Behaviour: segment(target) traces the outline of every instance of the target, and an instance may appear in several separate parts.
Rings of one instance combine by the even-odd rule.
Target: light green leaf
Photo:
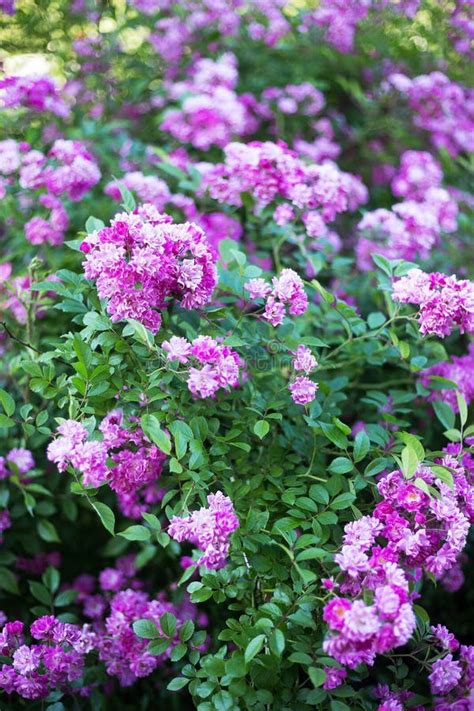
[[[142,428],[147,437],[159,447],[164,453],[169,455],[171,452],[171,442],[169,438],[161,428],[158,419],[153,414],[147,415],[148,414],[142,416],[141,423]]]
[[[253,430],[257,437],[261,440],[268,434],[270,427],[268,422],[264,420],[258,420],[255,424]]]
[[[98,501],[91,501],[92,506],[98,515],[104,527],[114,536],[115,524],[115,517],[113,512],[110,507],[103,503]]]
[[[129,541],[146,541],[150,539],[150,530],[144,526],[138,525],[133,525],[122,531],[117,534]]]
[[[253,638],[248,644],[245,650],[244,657],[245,661],[247,664],[259,653],[263,646],[264,642],[266,638],[264,634],[260,634]]]

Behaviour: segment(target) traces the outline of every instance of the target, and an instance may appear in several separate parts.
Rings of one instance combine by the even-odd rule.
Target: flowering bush
[[[130,0],[126,2],[0,0],[1,69],[0,74],[0,437],[0,709],[150,709],[344,711],[471,710],[474,703],[474,648],[469,613],[473,599],[470,528],[474,520],[474,424],[469,423],[469,406],[474,399],[474,274],[472,268],[472,165],[474,102],[468,69],[473,52],[472,2],[423,0]]]

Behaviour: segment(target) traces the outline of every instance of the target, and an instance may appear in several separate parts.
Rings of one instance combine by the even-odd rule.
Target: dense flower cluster
[[[220,202],[238,206],[242,206],[242,193],[248,193],[254,198],[256,211],[260,211],[266,206],[277,201],[284,201],[279,207],[284,207],[288,215],[286,222],[294,220],[294,211],[301,213],[315,210],[320,219],[321,229],[324,234],[324,222],[333,221],[337,214],[349,210],[354,210],[367,200],[367,189],[357,177],[343,172],[333,163],[325,163],[321,165],[307,164],[297,157],[296,153],[283,144],[279,143],[253,141],[248,144],[236,143],[229,143],[224,150],[225,158],[224,163],[208,167],[205,171],[203,179],[203,188],[208,190],[211,197]]]
[[[392,86],[406,96],[410,107],[414,113],[414,125],[430,133],[432,143],[437,148],[445,149],[450,155],[455,156],[462,152],[474,152],[474,90],[465,87],[450,80],[446,75],[439,71],[435,71],[430,74],[417,76],[413,80],[402,74],[393,74],[388,77],[387,84]]]
[[[142,619],[152,621],[160,631],[160,617],[166,612],[172,613],[177,620],[178,629],[188,619],[195,620],[202,625],[206,624],[205,615],[199,615],[187,597],[178,606],[169,601],[164,592],[153,599],[141,589],[144,585],[136,577],[136,567],[132,555],[117,559],[116,568],[106,568],[101,572],[97,583],[93,576],[85,574],[78,577],[69,589],[76,591],[76,599],[89,623],[81,625],[63,622],[52,614],[38,617],[30,626],[31,642],[27,642],[23,623],[19,621],[7,622],[0,633],[1,654],[10,658],[10,664],[4,663],[0,671],[0,688],[8,694],[15,693],[27,700],[43,699],[52,691],[60,691],[65,694],[77,692],[77,682],[83,678],[85,662],[88,655],[97,655],[110,677],[116,678],[121,686],[128,687],[141,678],[148,676],[168,659],[175,645],[171,645],[167,652],[155,656],[147,650],[147,640],[138,637],[133,630],[133,623]],[[95,685],[81,684],[80,695],[89,697]]]
[[[17,447],[10,450],[4,457],[0,455],[0,479],[4,479],[14,474],[25,475],[35,467],[35,463],[32,452],[26,448]]]
[[[325,29],[325,40],[342,53],[348,53],[353,49],[356,31],[359,24],[366,18],[372,8],[379,10],[389,7],[405,14],[409,17],[413,17],[416,13],[421,0],[322,0],[312,14],[305,18],[306,25],[313,23]]]
[[[474,22],[472,18],[472,0],[456,0],[452,8],[452,13],[449,19],[451,29],[453,45],[457,52],[463,55],[468,59],[472,61],[474,57],[473,43],[474,37]]]
[[[423,370],[420,374],[420,378],[421,382],[425,387],[429,387],[432,381],[430,376],[442,377],[455,383],[460,393],[462,394],[468,405],[474,400],[474,344],[471,342],[467,354],[463,356],[452,356],[451,360],[442,362]],[[456,390],[450,389],[432,389],[429,396],[429,400],[433,401],[440,400],[449,404],[454,411],[458,411],[458,406],[456,394]]]
[[[14,108],[23,107],[36,112],[50,112],[61,118],[67,118],[70,113],[70,108],[64,100],[56,83],[50,76],[8,76],[0,80],[0,108]]]
[[[54,2],[0,0],[0,126],[0,317],[0,524],[0,707],[127,709],[138,698],[140,708],[356,708],[378,711],[469,711],[474,705],[474,648],[466,645],[464,610],[471,600],[470,529],[474,520],[474,429],[468,418],[474,398],[474,286],[468,257],[473,196],[469,194],[470,153],[474,148],[474,96],[467,67],[473,52],[472,0],[151,0]],[[205,603],[213,624],[206,638],[207,617],[193,603]]]
[[[265,299],[265,307],[262,317],[275,327],[282,324],[288,309],[288,313],[295,316],[303,314],[309,306],[302,279],[292,269],[284,269],[278,277],[273,277],[271,286],[261,277],[251,278],[244,286],[249,293],[251,299]]]
[[[100,170],[93,156],[81,142],[62,139],[56,140],[47,154],[33,148],[27,143],[9,139],[0,142],[0,194],[6,195],[8,187],[19,192],[19,199],[23,208],[35,208],[37,203],[49,213],[47,217],[36,215],[25,223],[25,237],[34,245],[46,243],[56,246],[62,243],[69,224],[68,212],[58,196],[77,202],[98,183],[101,176]]]
[[[249,110],[244,97],[239,97],[235,92],[235,86],[238,76],[235,56],[227,53],[215,62],[209,59],[202,59],[197,62],[192,75],[187,81],[172,84],[169,92],[174,100],[182,99],[180,108],[167,110],[160,127],[164,131],[169,133],[179,142],[192,144],[196,149],[207,150],[214,145],[223,148],[234,138],[250,134],[256,129],[256,123]]]
[[[461,645],[452,633],[445,627],[440,625],[431,628],[435,645],[445,653],[432,662],[429,680],[434,700],[435,708],[441,711],[447,711],[452,708],[467,709],[472,705],[474,682],[474,646]],[[458,659],[455,660],[453,655],[457,652]]]
[[[324,618],[332,632],[325,644],[325,650],[343,664],[352,668],[361,663],[373,664],[375,656],[407,642],[414,631],[415,621],[412,605],[414,594],[410,589],[410,582],[419,580],[423,570],[440,578],[457,563],[457,559],[465,544],[470,525],[474,520],[473,476],[474,470],[470,459],[459,463],[449,451],[440,463],[452,472],[454,484],[453,488],[436,477],[436,473],[427,467],[418,466],[413,480],[406,480],[399,469],[383,476],[377,487],[382,499],[371,516],[365,516],[346,525],[342,547],[335,559],[341,573],[336,582],[326,581],[331,590],[337,588],[347,597],[336,596],[324,607]],[[435,486],[441,494],[440,499],[429,493],[429,486]]]
[[[299,345],[294,355],[292,362],[293,370],[297,373],[304,373],[304,375],[297,375],[294,380],[290,383],[289,388],[292,398],[296,404],[304,405],[308,404],[314,400],[318,387],[317,383],[314,383],[311,379],[307,377],[317,366],[317,362],[315,358],[307,347],[303,345]]]
[[[149,42],[168,64],[170,74],[183,55],[187,46],[197,40],[203,31],[213,29],[217,36],[223,38],[236,36],[242,25],[246,26],[250,37],[255,41],[260,41],[272,47],[281,38],[287,35],[290,29],[290,25],[283,12],[287,0],[266,0],[256,3],[249,3],[245,0],[190,0],[180,3],[180,13],[173,12],[174,4],[171,0],[132,0],[136,8],[147,15],[154,15],[160,10],[160,15],[149,38]]]
[[[191,342],[184,338],[172,336],[169,341],[164,341],[162,345],[169,361],[177,361],[181,364],[186,364],[193,361],[201,367],[196,367],[190,364],[188,368],[188,377],[187,382],[190,392],[197,398],[213,397],[221,388],[237,387],[239,383],[240,371],[244,364],[239,355],[228,346],[222,345],[212,338],[207,336],[199,336]]]
[[[289,84],[282,88],[276,87],[268,87],[262,92],[261,99],[257,108],[259,115],[268,120],[273,119],[275,113],[281,113],[287,115],[302,115],[312,117],[319,113],[324,106],[324,95],[310,83],[305,82],[301,84]]]
[[[161,321],[160,311],[166,308],[171,299],[178,300],[183,307],[189,309],[200,308],[210,300],[216,283],[215,255],[208,244],[203,230],[194,223],[174,224],[170,216],[158,212],[153,205],[148,204],[136,209],[133,214],[119,213],[112,221],[110,226],[88,235],[80,247],[86,255],[84,270],[86,277],[95,281],[100,298],[107,299],[107,309],[114,322],[128,317],[139,321],[153,332],[159,331]]]
[[[123,513],[131,518],[139,519],[142,512],[147,510],[150,505],[160,500],[162,493],[156,483],[160,475],[166,457],[160,449],[149,441],[139,426],[133,428],[126,428],[122,412],[116,410],[109,413],[98,426],[102,436],[102,440],[88,440],[89,433],[81,423],[73,420],[67,420],[58,426],[58,437],[49,444],[46,454],[49,460],[55,462],[61,473],[70,465],[82,473],[84,487],[99,486],[105,481],[117,495],[119,506]],[[108,467],[108,459],[112,460],[112,465]]]
[[[33,700],[46,698],[51,691],[61,690],[65,693],[71,692],[74,684],[82,677],[84,668],[84,656],[94,648],[95,636],[89,625],[79,625],[63,622],[51,615],[46,615],[35,620],[30,627],[30,636],[34,641],[26,643],[24,631],[24,624],[20,621],[7,622],[0,633],[0,643],[3,655],[11,658],[11,664],[3,663],[0,672],[0,687],[8,694],[16,693],[24,699]]]
[[[419,269],[412,269],[403,277],[394,283],[392,295],[393,299],[402,303],[416,304],[420,307],[418,315],[420,326],[420,331],[422,335],[434,334],[442,338],[449,335],[457,325],[461,333],[474,333],[474,283],[468,280],[458,280],[454,275],[448,276],[438,272],[429,274],[423,272]]]
[[[374,252],[381,254],[391,259],[401,259],[413,260],[419,257],[426,259],[434,247],[441,242],[441,233],[453,233],[457,227],[458,206],[456,202],[444,188],[440,187],[443,175],[440,164],[428,153],[423,151],[406,151],[402,155],[399,169],[392,179],[392,191],[396,196],[406,198],[403,202],[394,205],[391,210],[380,208],[366,213],[358,225],[360,236],[356,247],[357,261],[359,268],[366,270],[373,268],[372,256]]]
[[[211,569],[218,569],[225,566],[229,552],[229,536],[239,527],[239,522],[234,510],[231,500],[220,491],[215,494],[208,495],[207,500],[209,504],[208,508],[203,507],[184,518],[175,516],[171,519],[168,529],[168,533],[171,537],[179,542],[188,541],[197,546],[203,553],[197,563]]]

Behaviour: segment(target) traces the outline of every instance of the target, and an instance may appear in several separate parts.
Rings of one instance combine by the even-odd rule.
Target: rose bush
[[[472,245],[474,97],[469,78],[473,31],[469,2],[400,1],[136,0],[111,2],[0,0],[1,75],[0,80],[0,313],[0,430],[0,619],[2,709],[106,709],[197,708],[201,711],[317,709],[454,709],[468,711],[474,702],[469,530],[474,517],[474,425],[469,423],[469,405],[474,398]]]

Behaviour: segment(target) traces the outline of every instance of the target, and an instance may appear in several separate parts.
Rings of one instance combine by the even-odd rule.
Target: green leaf
[[[448,469],[442,466],[437,465],[433,465],[431,468],[436,477],[452,488],[454,487],[453,475]]]
[[[156,626],[151,620],[145,619],[141,619],[135,621],[132,626],[135,633],[138,637],[148,639],[155,639],[161,636]]]
[[[16,577],[12,571],[5,567],[0,567],[0,589],[4,590],[12,594],[17,595],[19,594],[18,582]]]
[[[353,465],[352,461],[348,458],[344,457],[338,457],[333,460],[329,466],[329,471],[333,473],[340,474],[344,474],[349,472],[353,470]]]
[[[91,215],[86,221],[85,226],[85,231],[89,234],[95,231],[99,231],[105,227],[105,225],[103,221]]]
[[[37,526],[37,530],[39,535],[44,541],[49,542],[60,542],[60,539],[54,525],[50,520],[43,519],[38,522]]]
[[[456,392],[456,395],[459,412],[461,424],[461,428],[466,424],[468,415],[468,410],[466,401],[464,397],[460,392]]]
[[[153,514],[148,513],[146,512],[142,512],[142,517],[154,531],[160,531],[161,529],[161,524],[158,518]]]
[[[115,516],[113,512],[110,507],[105,504],[101,502],[95,501],[91,501],[91,505],[94,509],[98,515],[103,525],[107,531],[114,535],[115,529]]]
[[[411,445],[408,445],[403,448],[401,455],[402,469],[405,478],[412,478],[419,464],[420,460],[416,452]]]
[[[245,650],[244,655],[245,663],[247,664],[259,653],[263,646],[264,642],[266,638],[264,634],[260,634],[255,637],[250,641]]]
[[[268,422],[264,420],[260,420],[255,423],[253,430],[256,436],[261,440],[269,433],[270,427]]]
[[[194,634],[195,626],[191,620],[188,620],[183,623],[179,629],[179,639],[184,642],[188,641],[192,636]]]
[[[180,643],[174,647],[171,653],[170,658],[171,661],[174,662],[178,661],[184,657],[187,652],[187,646],[184,644]]]
[[[352,504],[355,499],[355,495],[349,492],[345,492],[337,496],[331,503],[330,508],[334,510],[341,510],[347,508]]]
[[[420,477],[416,477],[413,482],[415,486],[427,494],[431,499],[431,495],[430,490],[427,483]]]
[[[176,628],[177,621],[175,616],[169,612],[165,612],[164,614],[160,616],[160,625],[163,632],[167,637],[173,637],[175,632]]]
[[[174,678],[171,682],[169,682],[166,688],[170,691],[177,691],[183,688],[189,683],[190,679],[188,679],[184,677],[176,677],[178,678]]]
[[[60,607],[69,605],[74,602],[78,594],[78,590],[69,589],[61,592],[55,597],[54,602],[54,606]]]
[[[141,425],[144,432],[148,438],[158,446],[161,451],[168,455],[171,453],[171,442],[169,438],[161,428],[158,419],[153,415],[146,415],[141,416]]]
[[[0,402],[2,405],[4,411],[9,418],[14,413],[15,409],[15,402],[11,395],[4,390],[0,388]]]
[[[462,437],[460,430],[456,429],[449,429],[444,432],[444,436],[448,439],[453,442],[457,442],[461,441]]]
[[[285,648],[285,636],[283,632],[279,629],[275,629],[270,635],[269,640],[269,647],[271,652],[277,656],[281,657]]]
[[[316,667],[308,667],[308,674],[315,688],[321,687],[326,679],[326,674],[324,670]]]
[[[417,437],[409,433],[405,432],[398,432],[396,435],[397,439],[401,440],[404,444],[408,446],[414,451],[417,458],[420,463],[425,457],[425,452],[424,448],[422,444]]]
[[[14,426],[15,424],[14,420],[13,420],[5,415],[4,414],[0,414],[0,427],[9,428]]]
[[[120,192],[122,200],[121,206],[128,212],[132,212],[136,207],[136,202],[131,192],[127,189],[123,183],[118,182],[117,186]]]
[[[454,428],[455,422],[455,414],[450,406],[445,402],[438,400],[431,402],[436,415],[441,424],[448,430]]]
[[[373,312],[368,315],[367,322],[370,329],[374,329],[378,328],[384,324],[386,320],[385,315],[381,312]]]
[[[368,453],[370,449],[370,441],[368,436],[365,430],[360,430],[355,437],[353,453],[354,459],[356,463],[362,460]]]
[[[38,582],[34,581],[29,581],[29,586],[31,594],[38,600],[45,605],[49,607],[51,603],[51,596],[49,592],[46,587],[42,584]]]
[[[42,576],[42,580],[44,584],[51,593],[55,593],[59,587],[60,581],[60,575],[58,571],[50,565]]]
[[[82,339],[77,333],[73,340],[73,347],[76,354],[80,363],[84,365],[87,373],[92,360],[92,352],[89,346]]]
[[[189,444],[194,438],[193,430],[184,422],[180,420],[176,420],[169,425],[169,429],[174,439],[176,458],[178,460],[182,459],[186,453]]]
[[[138,525],[133,525],[122,531],[117,534],[129,541],[145,541],[149,540],[151,535],[149,529],[144,526]]]

